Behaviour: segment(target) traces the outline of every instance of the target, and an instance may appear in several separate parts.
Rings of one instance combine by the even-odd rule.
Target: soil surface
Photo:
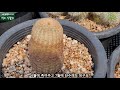
[[[66,74],[71,74],[69,75],[68,76],[72,75],[71,77],[79,78],[84,78],[82,77],[88,78],[92,78],[94,72],[93,69],[94,65],[92,61],[92,58],[88,50],[89,49],[85,47],[84,44],[82,44],[76,40],[69,37],[68,37],[64,34],[63,36],[64,52],[63,51],[64,57],[64,64],[62,68],[61,69],[62,74],[64,74],[62,77],[64,78],[65,76],[64,75]],[[29,60],[28,43],[31,37],[31,35],[27,35],[25,38],[18,42],[14,45],[13,46],[6,55],[6,56],[3,61],[2,66],[3,73],[5,78],[33,78],[33,75],[36,75],[34,71],[32,71],[32,68]],[[60,75],[60,73],[57,74],[59,74],[58,77],[60,77]],[[49,77],[53,77],[51,76],[49,75]],[[76,77],[74,76],[77,75]]]

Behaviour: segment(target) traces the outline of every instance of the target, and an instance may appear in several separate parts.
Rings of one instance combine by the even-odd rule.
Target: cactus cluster
[[[60,15],[64,15],[62,14],[67,13],[68,15],[76,20],[80,21],[90,16],[90,15],[94,16],[92,18],[92,20],[98,24],[111,25],[115,25],[119,23],[120,23],[120,12],[48,12],[48,13],[56,16]]]
[[[120,12],[92,12],[93,16],[93,21],[94,21],[99,24],[111,25],[115,25],[119,23],[120,23]]]
[[[59,71],[60,70],[61,70],[63,63],[63,29],[59,22],[57,20],[50,18],[44,18],[39,20],[38,20],[34,25],[32,29],[31,35],[32,35],[31,39],[28,44],[29,56],[29,57],[33,71],[36,71],[38,73],[48,73],[53,74]]]
[[[89,13],[87,12],[68,12],[68,16],[69,15],[77,20],[82,20],[86,18],[87,18],[87,17]]]

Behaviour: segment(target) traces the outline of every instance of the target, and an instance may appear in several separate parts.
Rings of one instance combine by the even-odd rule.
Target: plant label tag
[[[10,21],[15,19],[15,13],[13,12],[0,12],[0,22],[5,22]]]

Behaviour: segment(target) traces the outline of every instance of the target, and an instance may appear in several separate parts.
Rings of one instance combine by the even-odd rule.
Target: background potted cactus
[[[38,19],[26,21],[13,27],[4,33],[0,38],[0,72],[4,74],[7,78],[7,75],[11,77],[13,77],[15,73],[15,77],[22,77],[17,73],[24,73],[22,72],[21,71],[21,67],[24,72],[25,68],[28,72],[30,68],[27,63],[27,69],[23,64],[27,60],[31,62],[32,70],[38,73],[62,73],[64,72],[59,71],[61,67],[65,65],[66,67],[73,66],[71,68],[73,71],[69,70],[75,73],[74,71],[79,71],[85,72],[87,69],[91,68],[90,71],[92,73],[91,71],[92,67],[91,65],[93,65],[94,74],[93,74],[93,78],[105,78],[107,69],[107,59],[105,51],[102,45],[98,39],[90,32],[89,32],[84,28],[78,25],[73,23],[66,20],[59,20],[57,21],[50,18],[46,18],[48,19],[42,19],[38,20]],[[63,55],[66,57],[75,57],[74,59],[66,58],[63,59]],[[69,54],[71,55],[66,55],[66,51],[67,53],[69,51],[73,51]],[[26,40],[27,41],[26,43],[25,40],[20,41],[27,36]],[[28,41],[28,35],[31,34],[31,39],[30,37]],[[64,50],[62,50],[63,46],[63,42],[65,42],[64,45]],[[78,51],[80,54],[76,57]],[[65,35],[62,38],[62,34],[67,34]],[[71,37],[72,38],[66,38],[65,36]],[[10,59],[10,57],[14,57],[14,59]],[[20,58],[17,62],[16,58]],[[20,55],[21,53],[23,56],[22,58]],[[83,68],[83,65],[87,66]],[[69,73],[68,71],[66,72],[65,70],[65,73]],[[76,58],[80,58],[78,59],[76,61]],[[94,65],[92,63],[93,61]],[[13,66],[16,65],[16,67]],[[25,74],[26,73],[22,74],[25,75]],[[89,75],[92,76],[92,74]],[[73,39],[74,39],[76,40],[72,40]],[[12,53],[15,52],[17,53]],[[73,63],[76,62],[78,63]],[[78,66],[75,65],[77,64]],[[12,67],[12,72],[11,70]]]
[[[119,24],[120,22],[120,13],[118,12],[39,12],[40,16],[43,17],[50,17],[62,19],[66,19],[70,21],[72,21],[84,27],[85,27],[101,40],[105,48],[107,48],[112,39],[113,36],[120,32],[120,28]]]
[[[112,26],[113,25],[118,25],[120,22],[120,12],[92,12],[94,19],[93,17],[93,21],[94,21],[99,24],[103,24],[111,26],[110,25]]]

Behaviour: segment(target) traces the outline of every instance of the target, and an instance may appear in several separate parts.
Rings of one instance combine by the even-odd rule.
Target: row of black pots
[[[99,39],[104,41],[107,45],[109,40],[110,42],[110,38],[114,35],[120,31],[119,29],[120,27],[118,26],[110,30],[106,30],[106,32],[96,33],[92,33],[87,30],[85,29],[87,28],[81,27],[81,26],[67,20],[58,20],[61,24],[63,26],[64,32],[66,35],[78,40],[79,41],[84,44],[88,48],[90,53],[91,53],[93,59],[94,65],[95,63],[94,70],[94,74],[93,78],[105,78],[107,74],[108,79],[109,77],[114,77],[112,76],[111,75],[113,74],[114,68],[110,68],[116,65],[111,64],[113,60],[112,59],[108,60],[111,62],[108,62],[104,47],[102,47],[106,45],[104,44],[102,45]],[[14,27],[10,26],[13,28],[8,29],[5,33],[1,35],[0,40],[0,68],[1,78],[2,76],[2,65],[3,59],[10,48],[18,41],[22,39],[27,35],[30,34],[31,30],[31,29],[33,25],[36,21],[38,19],[32,19],[34,20],[30,20],[17,25],[14,25]],[[47,15],[45,12],[40,12],[41,17]],[[112,54],[111,58],[113,56]],[[118,62],[117,60],[116,64]],[[114,56],[115,57],[116,53]],[[101,42],[103,43],[103,41]],[[112,74],[111,73],[112,71]]]
[[[111,29],[100,32],[92,32],[97,38],[98,36],[98,40],[99,38],[102,43],[105,49],[109,46],[109,44],[112,40],[113,36],[114,36],[120,32],[120,25],[117,26]],[[50,16],[46,13],[48,12],[39,12],[40,17],[43,18],[49,17]]]

